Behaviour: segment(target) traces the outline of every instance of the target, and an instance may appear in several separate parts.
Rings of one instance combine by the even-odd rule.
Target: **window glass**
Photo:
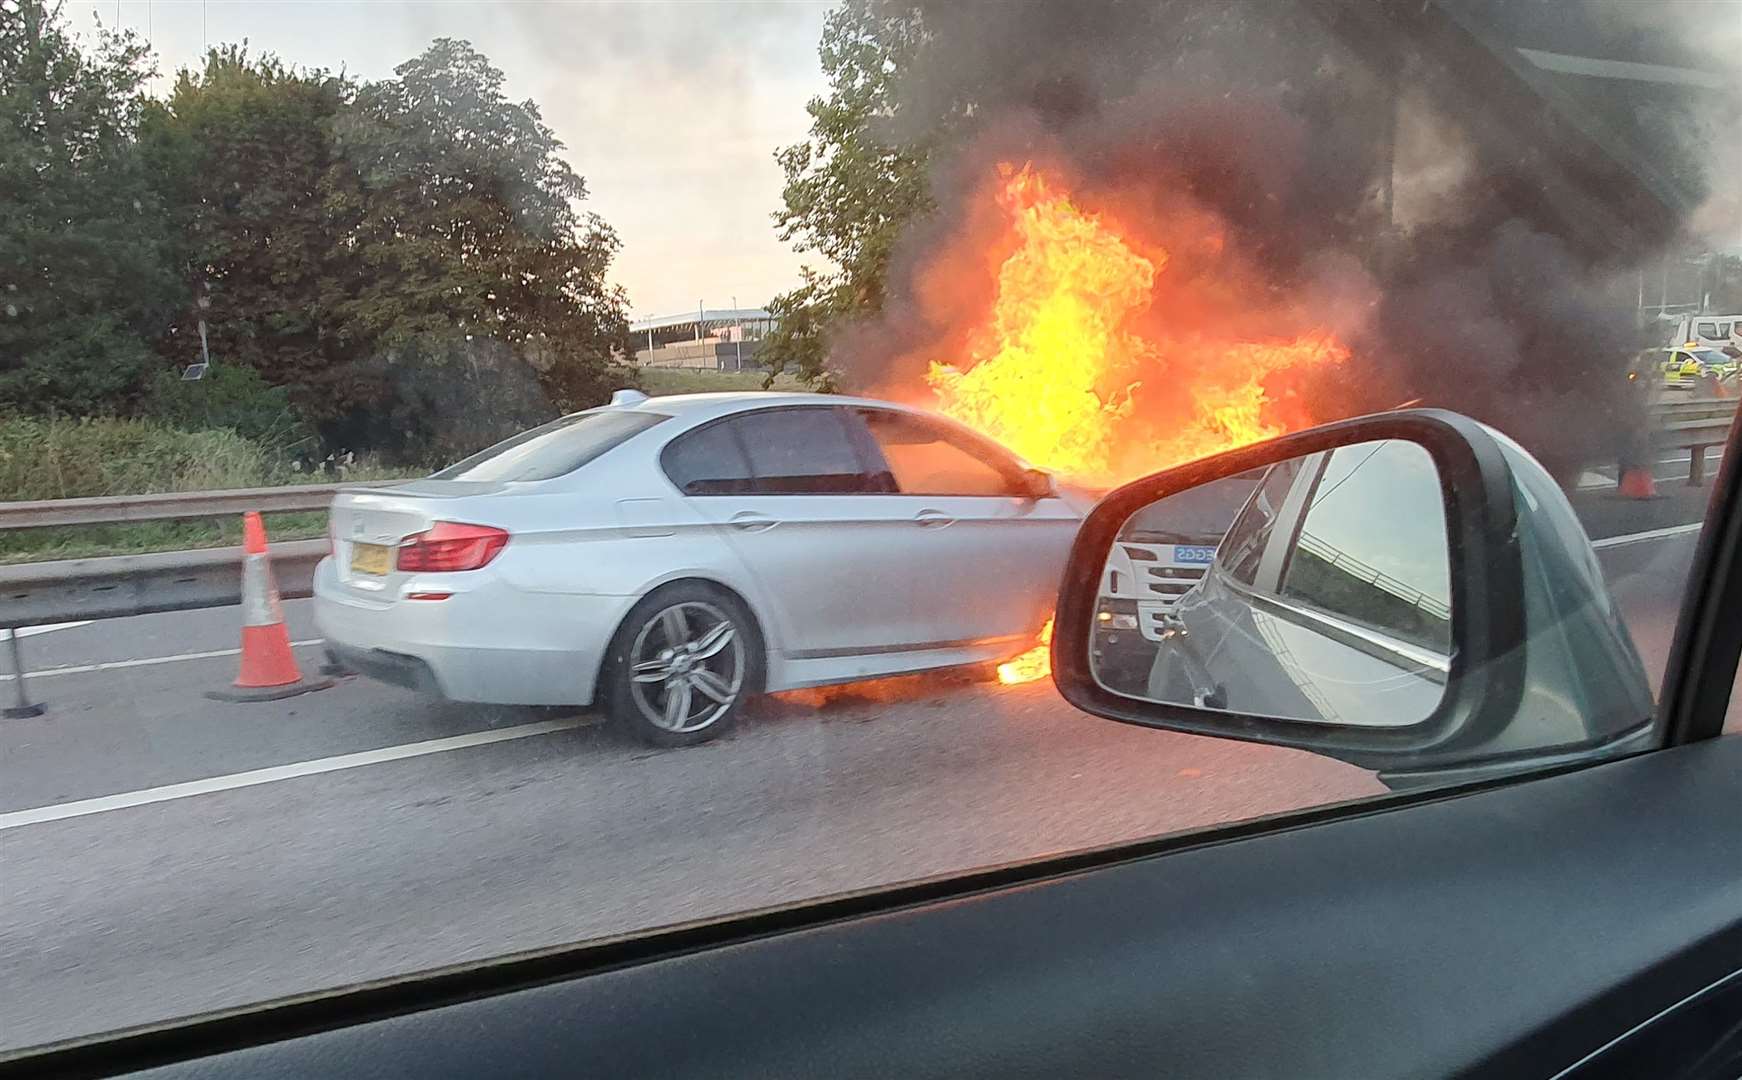
[[[1446,526],[1437,470],[1428,452],[1418,444],[1393,440],[1332,450],[1313,488],[1284,571],[1280,593],[1284,597],[1442,651],[1450,650],[1450,581]]]
[[[863,493],[873,489],[854,447],[843,411],[833,408],[790,408],[753,413],[733,421],[746,451],[754,478],[753,490],[760,494],[824,494]]]
[[[728,420],[710,424],[675,439],[662,453],[662,464],[669,479],[686,495],[703,495],[742,493],[751,490],[751,471],[740,441],[734,429],[734,421]]]
[[[880,410],[864,410],[860,413],[883,455],[899,491],[908,494],[986,496],[1013,496],[1021,493],[1014,461],[1005,460],[1001,469],[975,452],[980,450],[942,426],[909,414]]]
[[[564,475],[602,455],[629,438],[667,419],[665,415],[650,412],[608,409],[567,416],[504,441],[432,475],[434,479],[480,481],[537,481]]]
[[[1055,691],[1042,641],[1085,515],[1121,485],[1276,435],[1417,404],[1492,424],[1544,467],[1518,497],[1538,519],[1521,607],[1555,641],[1529,643],[1532,718],[1562,717],[1516,746],[1573,745],[1638,723],[1637,666],[1660,691],[1735,412],[1737,382],[1695,377],[1742,328],[1741,168],[1700,130],[1742,114],[1736,81],[1592,78],[1538,50],[1656,71],[1728,72],[1736,52],[1687,56],[1702,32],[1644,2],[1447,0],[1389,5],[1386,19],[1323,19],[1322,0],[1032,3],[849,0],[598,3],[0,0],[0,503],[0,613],[34,612],[0,657],[0,1060],[20,1047],[780,907],[1390,793],[1391,776],[1347,758],[1089,720]],[[1309,460],[1183,493],[1129,520],[1095,597],[1094,649],[1127,688],[1149,687],[1161,646],[1202,646],[1217,671],[1271,632],[1305,665],[1347,643],[1301,644],[1330,604],[1395,636],[1352,662],[1357,672],[1444,640],[1430,613],[1444,588],[1373,552],[1375,536],[1421,542],[1430,508],[1365,481],[1387,463],[1316,453]],[[1330,664],[1312,694],[1325,711],[1393,726],[1412,717]],[[261,539],[241,508],[263,507],[281,602],[241,548]],[[93,594],[95,561],[137,555],[159,570]],[[1229,682],[1183,664],[1166,675],[1208,702]],[[1202,619],[1233,599],[1264,610],[1213,635]],[[1026,464],[1052,475],[1060,497],[1027,499]],[[651,619],[648,605],[675,594],[685,610]],[[137,521],[172,504],[205,517]]]
[[[1187,544],[1217,543],[1265,475],[1265,470],[1253,470],[1182,492],[1135,512],[1120,534],[1124,538],[1139,542]]]

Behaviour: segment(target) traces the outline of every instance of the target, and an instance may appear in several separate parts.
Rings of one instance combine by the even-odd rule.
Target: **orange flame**
[[[1007,685],[1018,684],[1038,680],[1050,674],[1050,643],[1053,627],[1053,620],[1049,618],[1038,636],[1039,644],[1013,659],[997,666],[997,675],[1000,682]]]
[[[996,439],[1031,463],[1091,486],[1108,486],[1200,457],[1286,433],[1270,391],[1287,387],[1289,373],[1345,360],[1348,351],[1327,331],[1315,330],[1284,340],[1243,340],[1169,322],[1169,304],[1150,310],[1169,289],[1167,250],[1126,233],[1110,216],[1086,211],[1031,166],[1003,167],[999,201],[1007,219],[1012,250],[999,267],[991,312],[969,337],[963,366],[933,361],[925,377],[940,411]],[[1035,648],[998,667],[1004,684],[1026,683],[1049,675],[1050,620]],[[1193,249],[1229,264],[1239,256],[1223,250],[1223,232],[1212,227]]]
[[[1154,245],[1141,254],[1110,218],[1081,209],[1032,168],[1009,169],[999,197],[1014,235],[1015,249],[999,268],[991,315],[970,339],[968,363],[961,367],[933,361],[926,376],[939,410],[998,440],[1032,463],[1090,485],[1110,485],[1185,461],[1284,433],[1287,427],[1272,416],[1266,384],[1292,369],[1342,361],[1348,352],[1326,332],[1316,331],[1285,341],[1218,340],[1174,326],[1140,332],[1131,325],[1150,308],[1169,255]],[[1137,409],[1138,391],[1161,407]]]

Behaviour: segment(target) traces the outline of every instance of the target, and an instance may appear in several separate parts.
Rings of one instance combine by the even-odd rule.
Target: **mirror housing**
[[[1055,683],[1068,702],[1096,716],[1170,730],[1310,750],[1379,772],[1391,786],[1461,779],[1631,747],[1650,738],[1653,703],[1644,668],[1613,606],[1592,548],[1565,495],[1538,463],[1508,438],[1465,416],[1437,410],[1412,410],[1342,421],[1202,459],[1128,484],[1107,495],[1087,518],[1074,544],[1061,589],[1051,648]],[[1092,649],[1102,575],[1115,539],[1131,515],[1159,500],[1251,470],[1357,443],[1398,439],[1424,447],[1438,471],[1448,537],[1452,650],[1444,695],[1430,715],[1416,722],[1377,726],[1303,721],[1225,711],[1213,700],[1197,705],[1158,701],[1113,691],[1097,680]]]

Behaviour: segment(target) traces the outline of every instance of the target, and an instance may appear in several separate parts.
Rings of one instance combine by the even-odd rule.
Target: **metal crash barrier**
[[[1718,398],[1659,402],[1652,407],[1649,443],[1653,451],[1686,449],[1690,451],[1689,485],[1701,485],[1705,479],[1705,456],[1708,448],[1724,446],[1737,411],[1737,398]]]
[[[0,715],[13,718],[42,715],[42,705],[29,701],[18,628],[52,623],[103,619],[240,604],[242,546],[0,565],[0,629],[6,634],[15,700]],[[0,503],[0,530],[16,530],[223,517],[252,510],[269,513],[326,511],[339,490],[386,486],[395,480],[178,493]],[[326,539],[288,541],[271,546],[280,595],[292,599],[311,596],[314,567],[327,551]]]

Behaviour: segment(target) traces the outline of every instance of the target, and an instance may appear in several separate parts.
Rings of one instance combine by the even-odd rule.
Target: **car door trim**
[[[1020,635],[1001,635],[989,637],[920,642],[907,642],[896,644],[854,648],[806,649],[784,651],[783,655],[792,659],[821,659],[969,648],[987,647],[1020,642],[1028,640]]]

